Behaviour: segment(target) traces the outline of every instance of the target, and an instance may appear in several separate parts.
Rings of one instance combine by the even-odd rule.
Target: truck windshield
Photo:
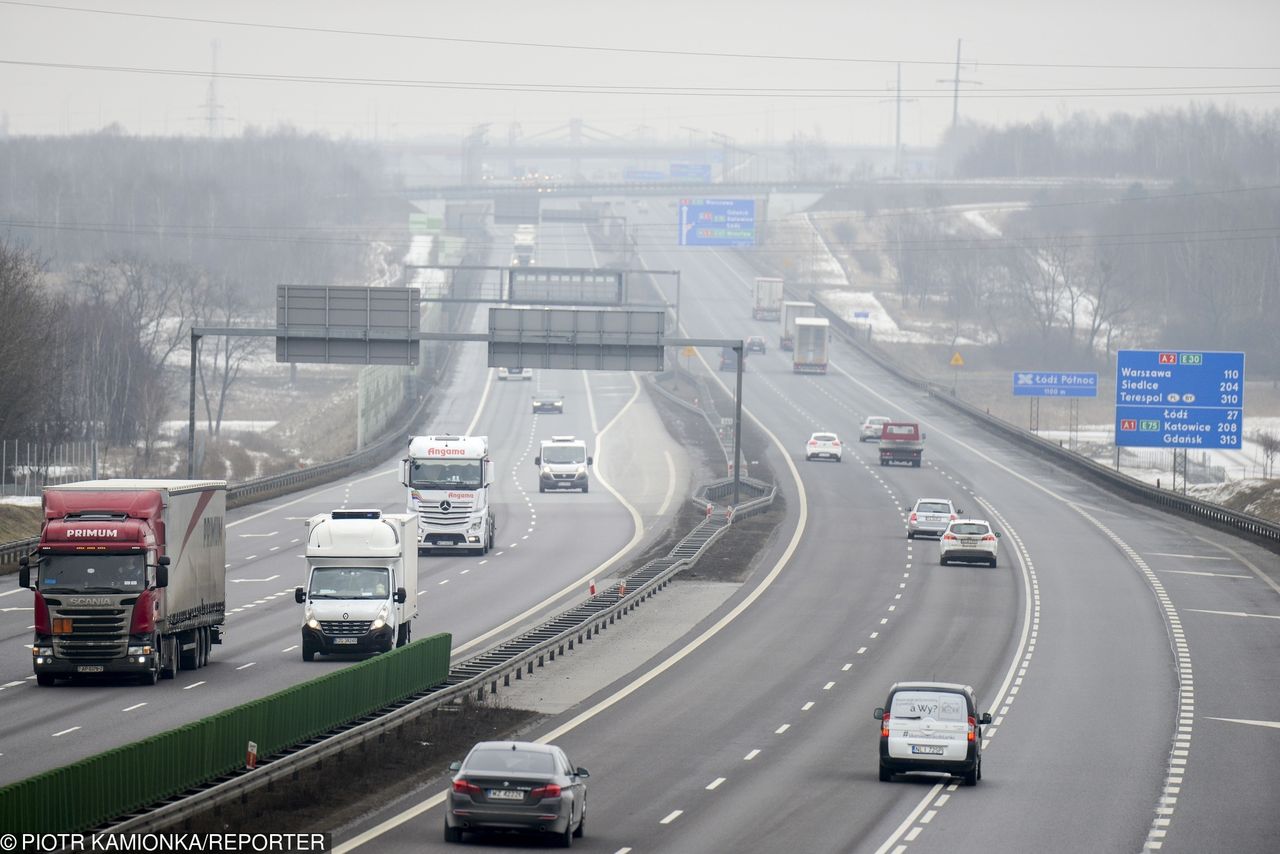
[[[478,489],[482,487],[482,461],[477,459],[468,460],[448,460],[414,461],[410,468],[410,487],[421,489]]]
[[[315,567],[312,572],[308,596],[313,599],[341,599],[345,600],[358,599],[383,600],[389,596],[389,570],[384,567]]]
[[[543,449],[542,457],[544,463],[561,465],[566,464],[583,464],[585,460],[585,448],[581,446],[549,446]]]
[[[124,593],[142,591],[146,586],[146,566],[143,554],[47,554],[40,557],[38,590],[50,592],[84,592],[91,591]]]

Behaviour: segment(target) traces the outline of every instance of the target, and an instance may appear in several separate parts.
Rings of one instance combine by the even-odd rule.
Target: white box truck
[[[800,317],[795,320],[795,337],[793,355],[793,373],[826,373],[828,364],[829,322],[826,318]]]
[[[101,674],[134,677],[145,685],[207,664],[212,645],[221,643],[226,603],[225,516],[226,482],[156,479],[113,479],[68,483],[43,489],[44,522],[35,554],[20,560],[19,586],[34,589],[34,638],[31,649],[37,685],[52,685],[56,679]]]
[[[813,317],[816,313],[816,307],[814,303],[805,301],[783,301],[782,306],[782,327],[779,345],[782,350],[791,351],[794,345],[795,327],[795,320],[800,317]]]
[[[307,586],[295,588],[295,600],[304,606],[302,633],[302,660],[311,662],[316,654],[383,653],[410,641],[412,621],[418,614],[416,520],[412,514],[385,514],[375,510],[338,510],[310,518],[306,523]]]
[[[483,556],[493,547],[496,533],[496,522],[491,501],[492,462],[489,456],[487,437],[479,436],[438,435],[410,437],[407,457],[402,461],[401,481],[408,489],[407,511],[418,519],[417,542],[420,549],[444,548],[466,550]]]
[[[780,316],[784,284],[784,280],[780,278],[764,277],[756,277],[754,284],[753,318],[759,320],[778,320]]]

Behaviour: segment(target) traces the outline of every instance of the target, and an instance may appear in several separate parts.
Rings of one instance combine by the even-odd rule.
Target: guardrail
[[[815,292],[810,292],[809,298],[851,346],[889,372],[946,405],[965,414],[1018,445],[1120,493],[1150,506],[1169,511],[1225,531],[1243,536],[1276,551],[1280,551],[1280,525],[1250,514],[1238,512],[1214,503],[1156,488],[1097,462],[1065,449],[1050,441],[1013,425],[953,396],[949,389],[902,368],[882,353],[860,341],[858,332],[845,320],[823,303]]]
[[[750,478],[741,479],[742,487],[755,495],[734,509],[712,507],[712,512],[673,547],[667,556],[650,561],[626,577],[609,583],[603,591],[555,615],[538,626],[452,666],[445,682],[365,719],[277,755],[261,759],[254,771],[239,771],[209,785],[141,813],[98,827],[98,833],[146,832],[159,830],[274,782],[289,779],[311,765],[383,735],[425,713],[443,705],[491,695],[517,681],[595,637],[666,587],[677,573],[690,566],[731,526],[732,520],[767,508],[777,494],[776,486]],[[690,499],[705,507],[704,494],[733,489],[731,478],[706,484]]]

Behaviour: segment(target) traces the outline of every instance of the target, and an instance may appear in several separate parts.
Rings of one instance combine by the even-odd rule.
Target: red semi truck
[[[219,481],[145,480],[118,479],[90,481],[47,487],[43,494],[44,520],[36,552],[20,560],[20,586],[34,590],[33,668],[39,685],[52,685],[56,679],[95,674],[134,676],[145,685],[206,664],[212,644],[221,643],[221,628],[225,620],[225,533],[226,483]]]

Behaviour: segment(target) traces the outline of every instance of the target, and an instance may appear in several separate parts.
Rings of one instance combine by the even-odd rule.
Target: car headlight
[[[586,474],[586,469],[585,465],[578,465],[576,472],[578,475],[582,475]]]
[[[149,645],[142,645],[138,646],[129,646],[127,649],[127,656],[144,656],[152,654],[152,647]]]
[[[304,609],[304,619],[307,626],[313,629],[319,629],[320,627],[319,621],[315,617],[312,604],[307,604]]]
[[[373,621],[371,628],[374,629],[378,629],[385,625],[389,612],[388,606],[384,604]]]
[[[54,655],[52,647],[33,647],[32,650],[33,655],[39,657],[43,656],[45,657]]]

